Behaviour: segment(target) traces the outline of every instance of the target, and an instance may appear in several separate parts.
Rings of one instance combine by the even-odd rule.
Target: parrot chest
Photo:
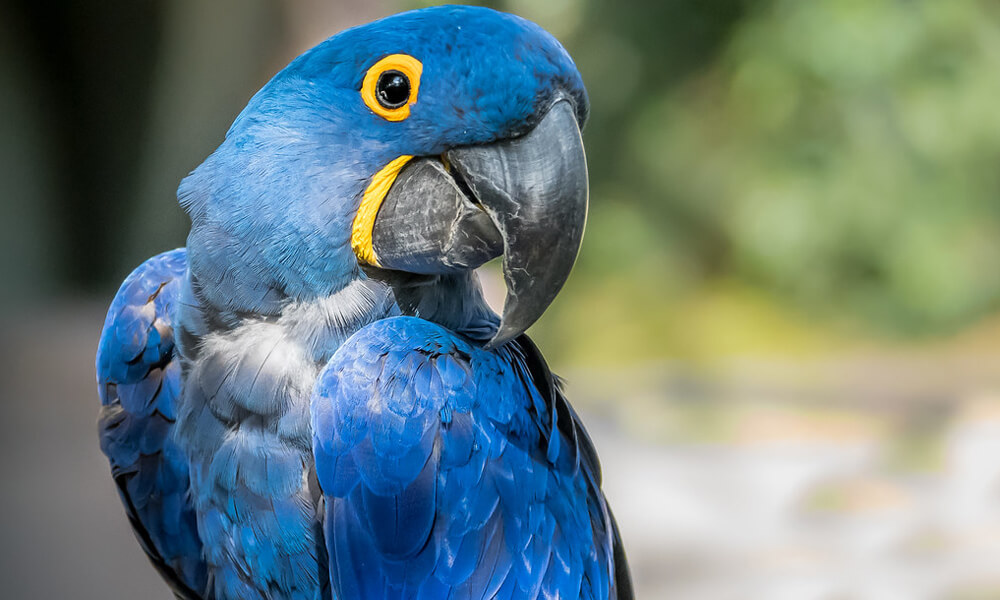
[[[194,335],[197,350],[184,361],[181,408],[176,433],[191,463],[191,486],[216,598],[322,598],[328,575],[318,505],[321,494],[314,474],[309,403],[316,376],[342,342],[366,324],[389,315],[396,309],[391,293],[380,284],[358,280],[333,296],[306,303],[289,304],[277,318],[248,319],[234,328]]]

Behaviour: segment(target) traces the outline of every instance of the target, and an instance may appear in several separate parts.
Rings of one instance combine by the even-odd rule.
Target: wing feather
[[[325,497],[325,525],[333,584],[337,597],[434,599],[446,597],[482,600],[495,598],[630,599],[624,555],[616,551],[617,533],[600,488],[600,475],[594,448],[537,349],[525,336],[498,352],[485,352],[437,325],[411,317],[397,317],[373,323],[355,334],[339,349],[321,374],[313,396],[314,451],[319,482]]]
[[[101,448],[109,460],[116,485],[137,538],[158,571],[181,600],[202,600],[207,578],[195,514],[188,497],[189,478],[187,461],[171,435],[175,419],[180,386],[179,366],[174,354],[172,315],[186,269],[185,250],[179,249],[153,257],[136,269],[123,283],[108,311],[97,354],[97,381],[102,406],[99,421]]]

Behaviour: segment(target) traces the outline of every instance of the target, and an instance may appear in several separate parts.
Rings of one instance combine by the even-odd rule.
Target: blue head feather
[[[266,312],[277,309],[282,297],[308,298],[330,294],[360,274],[349,240],[353,219],[366,185],[376,172],[399,155],[437,155],[452,147],[479,144],[517,135],[530,129],[556,93],[563,92],[575,99],[581,123],[586,119],[587,97],[577,68],[559,43],[537,25],[512,15],[477,7],[443,6],[404,13],[344,31],[299,56],[259,91],[236,120],[219,148],[181,184],[178,196],[194,221],[188,243],[190,266],[207,300],[222,308]],[[390,122],[373,113],[359,94],[366,71],[381,58],[398,52],[411,55],[423,63],[419,95],[406,121]]]

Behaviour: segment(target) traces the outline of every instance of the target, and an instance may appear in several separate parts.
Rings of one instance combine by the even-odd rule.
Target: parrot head
[[[219,279],[243,276],[286,297],[301,298],[330,293],[360,273],[404,273],[432,277],[467,272],[502,254],[507,294],[499,329],[487,345],[498,346],[528,328],[550,304],[569,275],[581,242],[587,211],[587,168],[580,131],[587,116],[589,100],[572,58],[552,36],[528,20],[483,8],[447,6],[411,11],[342,32],[301,55],[257,93],[231,127],[221,147],[183,182],[178,194],[193,219],[189,245],[193,270],[215,271]],[[267,295],[248,293],[250,309],[265,308]],[[221,272],[218,265],[236,263]]]

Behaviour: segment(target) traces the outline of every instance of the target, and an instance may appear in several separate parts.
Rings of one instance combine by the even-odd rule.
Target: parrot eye
[[[380,105],[387,109],[395,109],[400,107],[408,102],[410,93],[410,84],[408,78],[401,72],[394,70],[390,70],[382,73],[379,77],[376,87],[376,95]]]
[[[389,121],[401,121],[409,117],[411,105],[416,104],[422,70],[422,63],[414,57],[404,54],[393,54],[383,58],[369,68],[362,83],[361,94],[363,100],[371,111]]]

